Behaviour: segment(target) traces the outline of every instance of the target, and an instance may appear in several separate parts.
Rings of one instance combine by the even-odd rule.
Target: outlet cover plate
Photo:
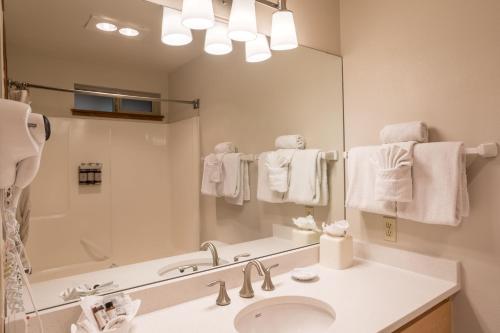
[[[393,242],[397,242],[397,219],[394,217],[390,217],[384,216],[383,218],[384,232],[384,240],[386,241]]]

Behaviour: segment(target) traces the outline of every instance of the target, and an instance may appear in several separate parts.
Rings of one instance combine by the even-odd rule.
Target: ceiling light
[[[125,36],[130,37],[135,37],[139,35],[139,31],[135,29],[126,27],[119,29],[119,33]]]
[[[271,50],[288,50],[293,49],[298,47],[296,31],[293,14],[292,12],[286,9],[286,0],[280,0],[280,10],[274,13],[272,17],[271,42]]]
[[[182,24],[187,27],[191,29],[198,30],[204,30],[209,28],[213,26],[215,22],[215,18],[213,9],[212,0],[184,0],[182,10]]]
[[[113,32],[117,30],[117,26],[111,23],[105,22],[101,22],[96,24],[96,28],[103,31],[109,32]]]
[[[181,12],[164,6],[163,10],[162,31],[161,40],[164,44],[175,46],[180,46],[188,44],[192,41],[192,37],[191,30],[182,25],[181,20]]]
[[[230,53],[232,50],[232,43],[231,39],[227,36],[228,32],[228,28],[226,24],[218,22],[216,22],[214,26],[207,30],[205,38],[205,52],[214,55],[222,55]]]
[[[229,21],[229,30],[228,35],[230,39],[237,41],[247,42],[248,41],[255,40],[257,36],[257,28],[255,6],[255,0],[233,0],[233,3],[231,9]]]
[[[258,33],[256,40],[246,42],[245,46],[246,52],[246,61],[251,63],[260,62],[264,61],[268,59],[272,56],[269,46],[267,38],[264,34]]]

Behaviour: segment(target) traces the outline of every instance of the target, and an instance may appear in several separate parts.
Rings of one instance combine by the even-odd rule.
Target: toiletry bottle
[[[110,301],[105,304],[105,307],[106,313],[109,319],[112,320],[115,318],[116,318],[117,314],[114,304]]]
[[[85,185],[87,182],[87,171],[86,166],[83,162],[79,167],[79,184],[81,185]]]
[[[100,330],[103,330],[109,320],[108,319],[104,306],[100,304],[96,304],[92,309],[93,314],[97,324]]]
[[[91,184],[95,184],[95,170],[94,163],[89,163],[88,166],[87,183],[93,185]]]
[[[102,183],[102,165],[103,164],[99,163],[94,164],[96,165],[94,175],[94,183],[98,185]]]

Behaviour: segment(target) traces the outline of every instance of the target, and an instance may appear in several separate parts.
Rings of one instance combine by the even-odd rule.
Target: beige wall
[[[4,96],[4,87],[3,83],[4,79],[4,56],[3,54],[4,50],[3,27],[3,0],[0,0],[0,93],[3,98]],[[3,276],[0,280],[0,333],[4,333],[4,281]],[[4,258],[3,230],[3,227],[0,231],[0,272],[3,272],[4,268],[3,266]],[[0,218],[0,223],[3,223],[1,216]]]
[[[217,143],[232,140],[244,153],[258,153],[274,149],[274,141],[277,136],[285,134],[302,134],[306,139],[309,148],[343,151],[342,87],[341,58],[303,47],[296,50],[274,54],[270,61],[257,64],[249,64],[245,62],[244,49],[238,45],[231,55],[222,57],[202,56],[169,75],[169,93],[176,97],[195,96],[201,98],[201,108],[199,112],[201,133],[201,152],[203,156],[209,154]],[[267,204],[256,200],[257,164],[252,162],[250,169],[252,200],[241,207],[229,205],[222,199],[202,196],[201,203],[202,240],[214,239],[234,243],[270,236],[273,223],[291,223],[291,217],[304,216],[304,206],[289,204]],[[343,219],[343,162],[330,164],[331,194],[330,214],[332,219]],[[191,111],[186,107],[170,106],[171,121],[191,115]],[[330,211],[325,207],[316,209],[316,219],[324,221]]]
[[[346,138],[347,147],[378,143],[378,133],[384,124],[412,120],[423,120],[432,127],[431,140],[463,140],[468,147],[490,141],[500,142],[500,2],[496,0],[474,1],[470,0],[410,1],[386,0],[343,0],[341,6],[342,52],[344,59]],[[472,209],[470,217],[459,227],[432,226],[406,221],[399,221],[398,243],[394,246],[438,256],[456,259],[462,262],[463,291],[454,299],[455,332],[500,332],[500,329],[500,190],[500,158],[489,161],[478,161],[468,170],[469,188]],[[348,210],[348,218],[353,222],[355,237],[383,244],[381,217]]]

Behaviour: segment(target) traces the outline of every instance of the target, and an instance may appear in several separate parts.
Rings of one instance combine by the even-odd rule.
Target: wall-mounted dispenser
[[[79,185],[100,185],[102,182],[102,163],[81,163],[79,167]]]

